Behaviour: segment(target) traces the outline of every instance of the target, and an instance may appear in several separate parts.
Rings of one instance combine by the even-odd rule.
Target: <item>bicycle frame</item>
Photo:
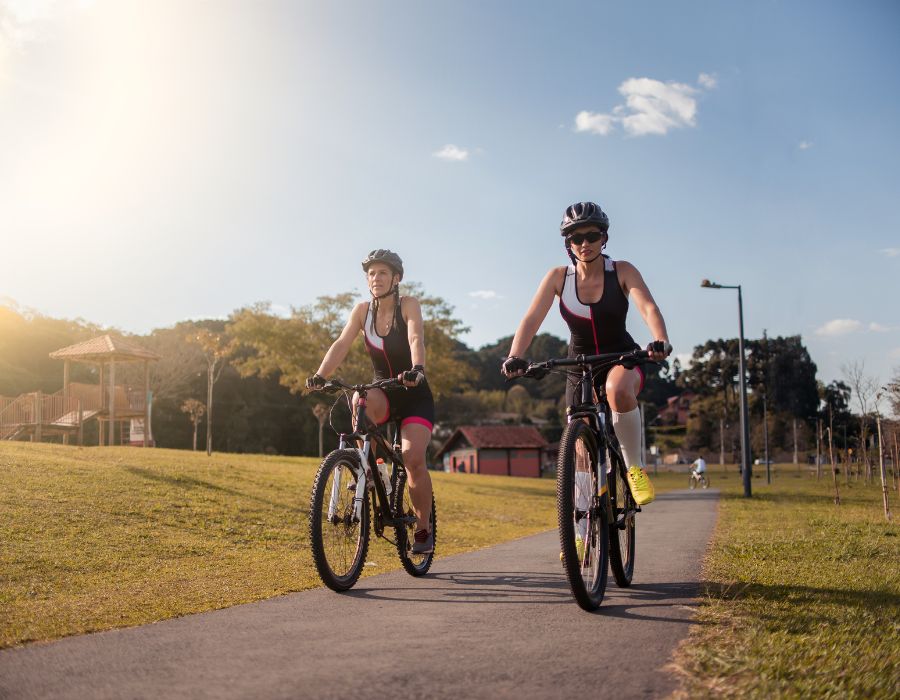
[[[608,424],[608,416],[609,406],[605,399],[605,390],[594,400],[593,371],[605,364],[612,366],[618,364],[625,366],[633,366],[650,355],[645,351],[635,351],[628,353],[613,353],[597,355],[580,355],[573,358],[553,359],[531,365],[529,371],[535,368],[545,372],[555,367],[578,366],[581,371],[581,378],[578,383],[580,390],[580,400],[567,408],[568,423],[574,420],[586,420],[597,438],[597,456],[599,491],[596,495],[601,498],[608,493],[608,473],[613,465],[607,463],[605,446],[613,451],[624,462],[618,443]],[[627,519],[632,513],[625,513],[616,518],[615,505],[610,498],[605,498],[605,505],[609,523],[615,523],[619,529],[625,528]],[[639,512],[641,507],[637,507],[634,512]],[[539,377],[544,375],[531,375]]]
[[[395,517],[391,507],[390,500],[377,468],[374,455],[379,447],[390,457],[394,467],[392,477],[392,489],[396,489],[400,469],[405,469],[395,445],[390,445],[382,435],[368,427],[366,412],[368,387],[364,385],[343,388],[353,388],[358,395],[352,433],[339,435],[339,449],[355,450],[359,456],[362,473],[355,473],[356,487],[354,498],[354,518],[361,519],[362,505],[369,489],[374,492],[372,497],[374,511],[380,514],[380,522],[376,526],[376,534],[381,535],[385,527],[393,527],[409,524],[410,518],[405,516]],[[332,487],[329,501],[328,518],[333,517],[339,501],[341,484],[340,475],[336,475]],[[375,450],[371,449],[374,440]]]

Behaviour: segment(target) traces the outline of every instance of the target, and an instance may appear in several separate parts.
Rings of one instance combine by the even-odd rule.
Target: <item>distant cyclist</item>
[[[434,549],[434,538],[429,517],[432,501],[432,484],[426,465],[426,448],[430,440],[434,419],[434,400],[425,376],[424,327],[420,304],[415,297],[401,296],[398,289],[404,273],[402,259],[395,253],[386,249],[375,249],[362,262],[372,300],[355,306],[343,331],[327,352],[316,374],[306,380],[307,389],[321,388],[346,357],[356,337],[363,331],[367,349],[372,360],[376,379],[399,378],[406,387],[386,390],[371,389],[367,397],[367,415],[380,426],[391,418],[401,421],[402,458],[407,471],[410,494],[417,519],[417,527],[412,551],[416,554],[428,554]]]
[[[706,462],[702,455],[700,455],[697,460],[694,461],[692,465],[692,474],[697,476],[699,478],[700,475],[705,475],[707,468]]]
[[[631,351],[639,348],[625,328],[629,296],[635,304],[655,339],[647,346],[653,360],[663,360],[671,351],[666,327],[661,313],[641,275],[630,262],[614,261],[602,252],[608,242],[609,218],[596,203],[582,202],[567,207],[560,225],[560,230],[571,265],[552,268],[541,282],[529,308],[517,329],[508,357],[501,367],[506,377],[521,376],[529,363],[523,357],[557,296],[560,311],[570,330],[569,356]],[[632,369],[616,366],[606,372],[598,373],[594,379],[594,388],[604,387],[612,412],[613,425],[627,465],[629,485],[637,504],[644,505],[654,500],[654,489],[643,467],[641,451],[641,423],[637,396],[643,386],[644,374],[639,366]],[[567,402],[571,405],[574,389],[570,381],[567,386]]]

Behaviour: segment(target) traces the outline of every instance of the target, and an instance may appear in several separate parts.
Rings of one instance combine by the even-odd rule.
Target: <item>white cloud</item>
[[[695,126],[696,101],[692,96],[698,91],[689,85],[677,83],[665,83],[647,78],[634,78],[625,81],[618,90],[626,99],[627,109],[631,111],[620,119],[627,133],[637,136],[651,134],[665,135],[670,129]]]
[[[900,248],[885,248],[880,251],[888,256],[886,257],[896,257],[900,256]]]
[[[611,115],[586,111],[581,111],[576,115],[575,122],[575,129],[579,132],[589,132],[594,134],[605,135],[609,134],[614,127],[615,118]]]
[[[876,322],[871,322],[868,327],[869,330],[873,332],[888,332],[896,329],[894,327],[888,326],[883,325]]]
[[[698,84],[705,89],[710,90],[717,88],[717,80],[714,74],[700,73],[698,77]]]
[[[890,352],[889,355],[892,359],[900,359],[900,347],[897,347]]]
[[[503,298],[493,290],[476,290],[468,293],[468,296],[479,299],[486,300],[494,300]]]
[[[797,146],[799,150],[807,150],[813,147],[813,142],[807,141],[803,141],[799,142],[798,146]]]
[[[860,321],[852,319],[835,319],[829,321],[822,326],[815,330],[816,334],[822,336],[835,336],[842,335],[859,331],[864,327]]]
[[[461,148],[453,144],[448,144],[432,154],[435,157],[444,160],[454,162],[460,162],[468,160],[469,152],[466,148]]]
[[[626,133],[633,136],[662,135],[673,129],[696,126],[697,104],[696,95],[704,89],[714,89],[718,83],[712,74],[701,73],[698,79],[699,88],[684,83],[664,82],[649,78],[630,78],[621,83],[617,91],[625,98],[625,103],[616,106],[608,113],[581,110],[575,117],[575,131],[608,136],[619,123]]]

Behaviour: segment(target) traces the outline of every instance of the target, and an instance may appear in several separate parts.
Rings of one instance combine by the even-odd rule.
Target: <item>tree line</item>
[[[163,357],[151,366],[154,438],[158,446],[189,449],[196,446],[196,430],[210,428],[207,450],[315,455],[319,452],[320,420],[348,428],[349,415],[345,405],[331,409],[332,398],[302,394],[305,378],[315,372],[325,352],[341,330],[358,295],[349,293],[321,297],[311,304],[294,308],[286,315],[276,314],[268,303],[259,303],[238,309],[225,320],[186,321],[130,339]],[[459,424],[485,421],[532,422],[551,440],[558,438],[564,419],[565,377],[556,374],[539,382],[524,380],[508,383],[498,371],[511,343],[511,335],[474,350],[459,339],[467,329],[445,300],[428,294],[417,284],[403,285],[403,293],[415,295],[421,302],[425,327],[429,382],[435,395],[440,437]],[[866,385],[835,381],[825,386],[816,380],[816,368],[799,336],[764,338],[746,342],[753,452],[759,456],[767,439],[771,453],[806,451],[816,442],[819,422],[826,421],[841,451],[868,444],[874,424],[866,419],[875,397],[867,397],[854,416],[850,398],[865,396]],[[686,427],[671,438],[684,450],[737,453],[739,440],[737,339],[717,339],[695,347],[689,367],[682,368],[678,362],[648,371],[642,399],[652,438],[654,420],[669,398],[688,391],[695,395]],[[62,385],[62,363],[48,358],[51,351],[110,331],[85,321],[52,319],[22,308],[0,307],[0,395],[11,396],[32,391],[56,392]],[[371,364],[361,341],[354,346],[338,373],[348,383],[371,378]],[[566,355],[567,341],[546,333],[537,336],[529,352],[534,360]],[[72,365],[72,381],[97,382],[97,369],[89,365]],[[900,413],[900,376],[900,372],[882,390]],[[142,384],[139,366],[124,365],[116,372],[135,387]],[[322,431],[323,449],[331,449],[337,438],[327,427]]]

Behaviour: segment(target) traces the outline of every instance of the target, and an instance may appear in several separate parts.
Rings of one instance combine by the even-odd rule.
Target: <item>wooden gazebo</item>
[[[64,385],[62,391],[65,403],[75,395],[81,402],[81,409],[85,414],[97,418],[100,423],[99,444],[104,445],[104,427],[108,425],[108,445],[115,444],[115,423],[138,418],[143,419],[143,446],[147,447],[150,421],[149,380],[149,363],[161,359],[158,355],[121,338],[110,335],[105,335],[51,352],[50,358],[64,360]],[[143,361],[144,392],[126,392],[124,387],[116,387],[116,365]],[[70,362],[94,364],[99,366],[99,385],[70,383]]]

